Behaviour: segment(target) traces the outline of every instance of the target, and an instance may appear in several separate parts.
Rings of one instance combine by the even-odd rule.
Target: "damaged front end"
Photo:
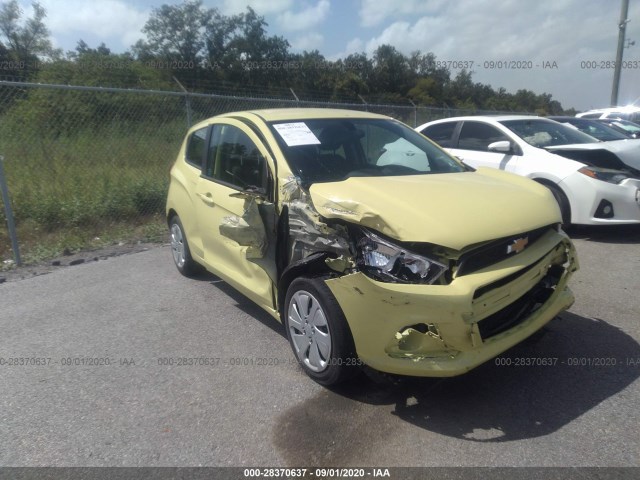
[[[360,272],[329,280],[327,284],[343,309],[353,333],[358,353],[363,362],[375,369],[391,373],[420,376],[451,376],[461,374],[496,356],[528,337],[573,303],[573,295],[567,286],[568,279],[578,267],[574,249],[567,236],[551,227],[530,247],[514,256],[473,271],[459,270],[460,260],[452,260],[452,270],[457,270],[449,277],[436,284],[414,284],[386,283]]]
[[[334,222],[330,224],[323,220],[315,208],[309,194],[300,184],[299,180],[295,177],[290,177],[284,181],[281,190],[282,211],[286,213],[287,232],[281,232],[286,234],[287,250],[282,253],[286,255],[286,266],[299,263],[312,254],[325,253],[326,257],[325,263],[335,272],[345,272],[354,267],[355,263],[352,255],[347,227],[342,222]]]
[[[288,286],[295,278],[306,275],[322,276],[344,313],[353,337],[358,356],[368,366],[384,372],[418,376],[450,376],[463,373],[492,358],[528,337],[573,303],[573,295],[567,287],[567,280],[578,267],[573,246],[567,236],[553,225],[470,246],[460,250],[423,243],[398,242],[360,223],[320,215],[309,193],[295,177],[289,177],[280,186],[280,212],[276,218],[274,205],[247,195],[245,213],[241,218],[228,218],[220,228],[221,233],[247,247],[247,260],[265,267],[276,287],[278,309],[282,320],[282,308]],[[334,199],[330,208],[344,210],[341,214],[348,217],[349,205],[342,205]]]
[[[392,283],[431,284],[441,281],[441,277],[448,272],[448,266],[440,262],[440,257],[432,258],[412,252],[382,237],[361,224],[370,225],[369,219],[376,219],[376,226],[381,227],[382,218],[373,212],[368,215],[364,214],[355,222],[346,221],[343,217],[351,215],[351,201],[338,202],[334,200],[323,204],[322,209],[342,214],[336,218],[327,218],[320,215],[308,191],[303,188],[294,176],[285,181],[281,190],[281,197],[283,206],[281,220],[287,223],[286,236],[287,247],[283,252],[286,256],[286,267],[298,266],[318,259],[318,255],[322,254],[324,264],[332,275],[363,271],[373,278]]]

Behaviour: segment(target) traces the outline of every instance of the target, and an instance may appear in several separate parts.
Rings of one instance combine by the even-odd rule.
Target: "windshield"
[[[541,148],[551,146],[573,144],[596,143],[597,139],[581,132],[576,129],[553,121],[540,119],[523,119],[517,120],[500,121],[500,123],[512,131],[530,145]]]
[[[611,125],[623,129],[628,132],[634,133],[635,134],[640,133],[640,125],[636,124],[635,123],[623,120],[613,120],[612,122],[611,120]]]
[[[272,123],[271,128],[291,169],[305,185],[322,182],[333,182],[356,176],[389,176],[412,175],[464,172],[466,168],[442,150],[411,129],[396,121],[372,119],[325,119],[291,120],[284,122]]]
[[[608,126],[595,121],[576,119],[564,120],[554,119],[570,127],[575,127],[580,131],[602,141],[624,140],[628,138],[627,136]]]

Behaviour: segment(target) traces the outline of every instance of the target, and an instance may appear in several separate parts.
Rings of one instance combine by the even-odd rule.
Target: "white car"
[[[608,144],[560,123],[540,117],[520,115],[505,116],[475,116],[448,118],[427,123],[415,128],[420,132],[472,167],[491,167],[521,175],[537,181],[550,189],[559,205],[564,224],[596,225],[601,224],[640,224],[640,163],[632,160],[623,162]]]
[[[576,117],[580,118],[595,119],[621,119],[637,123],[640,122],[640,107],[631,105],[629,106],[623,106],[589,110],[589,111],[576,114]]]
[[[626,135],[631,138],[636,139],[640,139],[640,125],[636,123],[627,120],[619,119],[610,119],[607,118],[603,119],[595,119],[595,121],[599,122],[616,130]]]

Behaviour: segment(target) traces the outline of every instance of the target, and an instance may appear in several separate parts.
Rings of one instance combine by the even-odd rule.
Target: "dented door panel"
[[[256,215],[257,207],[255,202],[236,197],[237,190],[205,179],[199,179],[202,183],[200,191],[210,193],[214,203],[211,205],[203,202],[199,209],[199,224],[208,226],[203,228],[204,258],[207,263],[235,285],[242,285],[250,292],[248,296],[259,303],[273,306],[271,281],[265,270],[253,263],[247,261],[248,256],[254,258],[267,250],[264,228],[260,215]],[[223,231],[227,233],[231,230],[230,236],[222,235]],[[261,237],[265,239],[262,241],[255,240]],[[246,244],[241,245],[238,240]],[[243,228],[237,227],[243,224]]]
[[[274,168],[267,150],[255,133],[241,122],[232,118],[212,124],[212,132],[204,170],[196,189],[196,195],[200,200],[198,207],[198,222],[203,231],[204,257],[207,264],[221,272],[226,279],[245,292],[255,301],[274,310],[273,283],[275,276],[274,254],[271,259],[266,258],[268,252],[275,250],[275,237],[276,213],[269,187],[273,188]]]

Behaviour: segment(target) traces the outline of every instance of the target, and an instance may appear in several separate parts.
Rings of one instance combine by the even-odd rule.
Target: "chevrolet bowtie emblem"
[[[525,237],[514,240],[512,244],[507,247],[507,254],[515,253],[519,253],[524,250],[528,243],[529,242],[528,237]]]

